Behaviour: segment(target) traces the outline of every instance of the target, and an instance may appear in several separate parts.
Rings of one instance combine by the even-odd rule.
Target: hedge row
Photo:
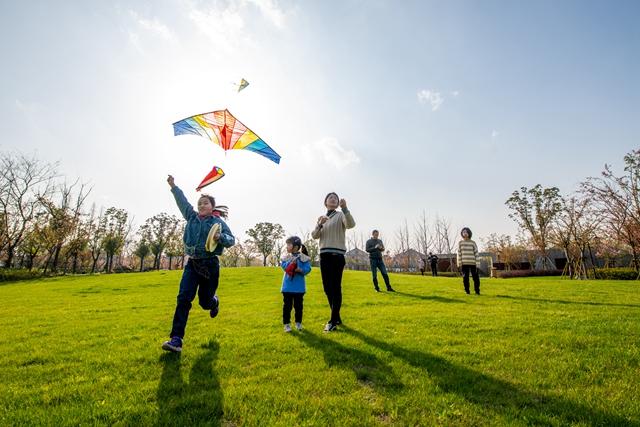
[[[631,268],[601,268],[596,270],[596,279],[619,280],[638,280],[638,272]]]
[[[38,270],[34,270],[30,271],[26,269],[16,269],[0,268],[0,282],[10,282],[24,280],[28,280],[36,278],[41,277],[42,273]]]

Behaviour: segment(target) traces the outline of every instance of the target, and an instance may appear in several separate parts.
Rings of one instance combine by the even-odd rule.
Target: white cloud
[[[455,90],[451,92],[451,94],[453,97],[457,97],[460,93],[460,91],[456,90]]]
[[[318,158],[322,158],[327,163],[337,169],[343,169],[351,164],[356,164],[360,162],[360,159],[354,151],[343,147],[336,138],[330,137],[327,137],[302,147],[302,156],[306,163],[316,163]]]
[[[421,89],[417,94],[418,99],[420,103],[425,104],[430,103],[432,111],[438,110],[444,101],[444,99],[440,93],[429,90]]]
[[[249,2],[257,6],[263,15],[275,26],[279,28],[284,28],[285,21],[286,17],[286,12],[278,7],[276,0],[249,0]]]
[[[280,8],[275,0],[240,0],[238,1],[227,1],[215,2],[207,8],[191,5],[188,12],[188,16],[195,24],[197,29],[205,35],[215,45],[227,51],[231,51],[244,44],[255,45],[249,34],[251,25],[245,23],[252,19],[250,6],[257,8],[263,18],[278,29],[284,29],[287,17],[291,12]]]
[[[156,18],[152,20],[138,18],[137,21],[140,26],[144,29],[150,32],[158,35],[166,40],[173,40],[176,38],[172,32],[167,26],[163,24]]]
[[[25,114],[30,115],[37,113],[40,109],[39,105],[35,103],[27,103],[22,101],[16,98],[15,102],[15,106],[17,110]]]
[[[245,25],[245,21],[238,7],[235,4],[231,3],[225,7],[221,7],[217,4],[207,10],[202,10],[194,8],[189,12],[189,17],[195,24],[198,30],[204,34],[210,41],[220,48],[228,52],[234,50],[242,41],[251,42],[244,31]]]
[[[129,31],[128,33],[128,37],[129,41],[135,49],[141,53],[144,53],[144,51],[141,44],[139,35],[137,33]]]
[[[491,135],[491,137],[492,139],[497,137],[500,134],[499,131],[496,130],[492,130]]]

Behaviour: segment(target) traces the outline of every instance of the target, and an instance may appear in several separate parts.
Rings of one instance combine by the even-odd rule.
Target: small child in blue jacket
[[[235,239],[227,225],[220,217],[220,211],[216,211],[215,199],[211,196],[203,195],[199,198],[196,212],[187,200],[183,192],[175,185],[173,176],[169,175],[167,181],[170,186],[178,207],[186,222],[183,238],[186,254],[190,257],[184,269],[177,298],[177,302],[169,341],[165,341],[162,346],[164,350],[174,352],[181,352],[188,317],[194,298],[198,293],[199,305],[204,309],[210,311],[210,317],[215,318],[219,311],[219,301],[216,293],[219,281],[219,264],[218,255],[222,254],[223,249],[235,245]]]
[[[288,255],[281,261],[281,266],[285,272],[282,283],[281,291],[283,295],[283,316],[284,332],[291,332],[292,329],[290,324],[292,305],[295,310],[295,325],[297,330],[302,330],[303,302],[303,298],[306,291],[305,277],[311,270],[311,261],[306,248],[302,243],[300,238],[296,236],[291,236],[286,241]]]

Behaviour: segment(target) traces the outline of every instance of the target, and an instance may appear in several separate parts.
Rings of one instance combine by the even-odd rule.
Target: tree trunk
[[[144,257],[141,257],[140,266],[140,270],[138,271],[142,272],[143,270],[144,261]]]
[[[51,270],[53,273],[57,272],[58,262],[59,256],[61,249],[61,245],[59,244],[55,246],[54,250],[54,254],[52,263]]]
[[[5,268],[11,268],[12,263],[14,255],[14,246],[8,246],[7,253]]]

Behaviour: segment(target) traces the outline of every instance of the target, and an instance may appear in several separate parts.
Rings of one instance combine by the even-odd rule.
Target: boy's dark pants
[[[341,284],[343,271],[345,264],[345,258],[342,254],[324,253],[320,255],[320,262],[321,274],[324,291],[327,297],[329,305],[331,309],[331,316],[330,323],[335,324],[341,322],[340,311],[342,300]]]
[[[389,281],[389,277],[387,273],[386,267],[382,259],[383,258],[370,258],[370,264],[373,280],[374,287],[377,291],[379,289],[377,277],[377,269],[379,269],[384,280],[387,288],[388,289],[392,288]]]
[[[474,290],[476,294],[480,294],[480,282],[478,273],[476,265],[462,265],[463,281],[464,288],[466,293],[470,293],[469,273],[471,273],[473,280],[474,286]]]
[[[292,306],[295,310],[295,323],[302,323],[303,309],[303,301],[304,293],[283,292],[283,324],[289,324],[291,320],[291,312]]]
[[[438,275],[437,272],[437,264],[431,264],[431,266],[432,276],[435,277]]]
[[[197,292],[200,306],[206,310],[214,309],[214,298],[219,282],[219,262],[217,257],[202,259],[196,259],[190,258],[184,270],[181,281],[170,337],[178,336],[183,339],[190,309]]]

